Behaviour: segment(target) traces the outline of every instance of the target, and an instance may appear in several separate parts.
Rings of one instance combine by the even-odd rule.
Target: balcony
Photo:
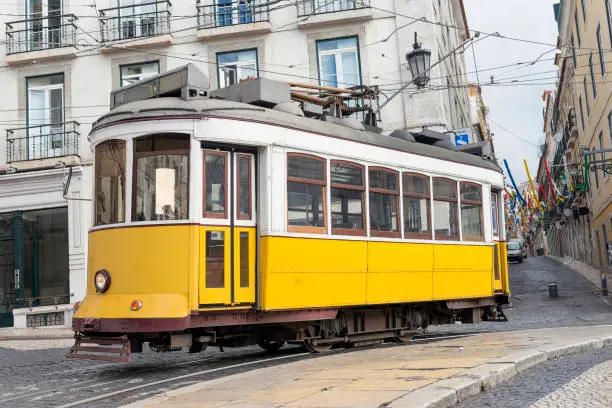
[[[243,34],[248,35],[263,34],[261,33],[271,32],[271,25],[269,21],[269,5],[263,0],[212,0],[211,4],[197,4],[197,13],[198,38],[202,39],[216,37],[234,36]]]
[[[74,121],[10,129],[6,129],[7,137],[7,164],[12,165],[21,169],[51,166],[55,165],[59,158],[66,158],[70,162],[78,161],[79,151],[79,142],[80,134],[78,130],[79,123]]]
[[[76,23],[77,17],[72,14],[61,15],[57,14],[39,18],[15,21],[6,23],[6,60],[8,64],[25,61],[31,59],[42,59],[56,57],[69,54],[74,54],[76,41]],[[35,55],[22,55],[27,53],[35,53]]]
[[[372,10],[370,7],[370,0],[298,0],[297,5],[298,17],[306,17],[297,25],[302,28],[319,25],[324,25],[339,21],[346,22],[367,20],[372,18]]]
[[[137,41],[130,42],[130,46],[160,45],[163,43],[171,43],[170,29],[171,5],[170,1],[166,0],[164,1],[154,1],[133,5],[116,7],[100,10],[99,15],[101,37],[102,43],[133,39]]]

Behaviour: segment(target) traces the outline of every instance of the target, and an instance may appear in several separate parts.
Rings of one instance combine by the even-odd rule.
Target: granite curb
[[[73,339],[75,333],[69,329],[53,329],[40,329],[36,330],[30,329],[0,329],[0,341],[15,341],[44,340]]]
[[[518,374],[544,362],[562,357],[612,346],[612,335],[560,346],[541,346],[531,350],[518,351],[506,356],[500,357],[450,377],[411,391],[391,401],[380,401],[379,407],[394,408],[443,408],[452,407],[468,398],[493,388],[509,380]],[[155,404],[160,404],[173,398],[197,392],[215,385],[231,381],[236,382],[251,376],[259,376],[275,368],[268,367],[208,381],[203,382],[168,392],[143,400],[122,406],[122,408],[141,408]]]

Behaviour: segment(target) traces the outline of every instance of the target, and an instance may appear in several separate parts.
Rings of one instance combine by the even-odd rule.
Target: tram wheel
[[[394,337],[391,339],[393,342],[400,343],[407,343],[411,341],[413,339],[414,335],[410,334],[409,335],[399,336]]]
[[[314,344],[312,340],[304,340],[304,345],[308,351],[312,352],[313,353],[321,353],[326,352],[332,349],[333,345],[333,344],[329,343],[321,344]]]
[[[198,341],[194,341],[189,348],[189,353],[198,353],[205,350],[207,347],[208,346],[204,343]]]
[[[285,341],[283,340],[260,340],[259,339],[258,344],[260,347],[268,352],[275,352],[279,350],[285,343]]]

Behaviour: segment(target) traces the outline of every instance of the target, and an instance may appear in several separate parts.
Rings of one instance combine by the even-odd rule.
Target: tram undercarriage
[[[199,327],[189,327],[184,330],[145,332],[131,332],[129,318],[120,323],[128,332],[91,331],[91,328],[104,326],[101,319],[83,319],[75,322],[75,344],[70,350],[66,357],[127,362],[131,361],[131,354],[143,352],[144,343],[148,343],[150,349],[157,352],[168,352],[188,349],[190,353],[202,352],[209,346],[219,347],[222,352],[225,347],[241,347],[257,345],[270,352],[278,351],[285,343],[304,345],[307,350],[316,353],[328,351],[335,346],[348,348],[375,345],[386,341],[405,342],[410,341],[414,335],[422,332],[429,326],[456,322],[475,323],[482,321],[506,321],[498,299],[464,300],[460,302],[436,302],[387,306],[332,309],[322,311],[330,318],[296,321],[277,321],[281,315],[274,312],[258,312],[253,310],[231,311],[235,324],[213,325],[220,313],[212,317],[210,312],[204,312],[197,317],[205,317],[199,322],[209,321]],[[321,314],[316,311],[301,311],[303,316]],[[243,324],[244,321],[260,321],[254,324]],[[300,311],[296,311],[295,317],[300,316]]]

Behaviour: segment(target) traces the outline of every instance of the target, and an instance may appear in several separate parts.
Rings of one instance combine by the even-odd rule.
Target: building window
[[[593,62],[593,55],[592,52],[589,58],[589,65],[591,80],[592,84],[593,96],[594,100],[596,99],[597,93],[595,78]]]
[[[255,7],[252,0],[217,0],[217,8],[216,12],[217,18],[216,22],[218,27],[236,24],[241,24],[252,23],[254,20]]]
[[[601,33],[601,24],[599,24],[597,28],[597,33],[596,31],[597,38],[599,57],[602,76],[605,74],[605,59],[603,51],[603,47]]]
[[[203,213],[203,218],[219,218],[226,219],[228,215],[228,171],[229,161],[227,152],[205,150],[203,154],[204,169],[203,175],[205,190],[204,194]]]
[[[158,134],[139,138],[134,140],[134,185],[132,211],[133,209],[132,221],[179,220],[188,219],[188,178],[190,137],[186,135],[166,134]]]
[[[491,195],[491,206],[492,222],[492,226],[493,236],[495,237],[499,237],[499,219],[498,196],[498,192],[494,191]]]
[[[609,34],[610,43],[612,44],[612,11],[610,7],[610,0],[605,0],[606,16]]]
[[[572,56],[573,62],[575,68],[577,65],[576,55],[575,48],[574,35],[572,34],[571,38]]]
[[[217,53],[218,85],[221,88],[233,85],[249,79],[254,79],[258,77],[258,68],[257,49],[248,49],[250,50],[235,51],[231,52]]]
[[[595,179],[595,183],[597,189],[599,186],[598,168],[596,164],[595,167],[594,173]],[[596,155],[592,155],[593,159],[596,160]],[[597,149],[592,149],[592,151],[595,151]]]
[[[370,236],[400,237],[398,218],[398,202],[399,194],[398,173],[392,170],[375,167],[369,167],[369,202],[370,224]]]
[[[459,240],[458,225],[458,210],[457,183],[453,180],[441,178],[433,178],[433,185],[434,227],[435,235],[435,239],[440,240]]]
[[[605,222],[605,220],[603,225],[602,223],[603,241],[603,245],[604,255],[603,260],[606,265],[609,261],[608,242],[607,231],[606,227]]]
[[[598,140],[599,138],[599,148],[602,152],[600,154],[600,158],[602,162],[601,165],[603,170],[604,180],[607,178],[606,164],[606,153],[602,150],[604,150],[603,131],[599,134]]]
[[[159,61],[154,61],[152,62],[141,63],[137,64],[123,65],[120,66],[120,81],[121,87],[132,84],[145,79],[159,74],[160,70],[159,65]]]
[[[463,182],[460,183],[461,205],[461,220],[462,236],[464,240],[474,240],[478,241],[483,240],[482,215],[482,190],[481,186],[473,183]]]
[[[583,108],[582,98],[583,97],[579,96],[579,104],[581,123],[583,131],[585,130],[585,123],[584,119]]]
[[[430,226],[431,222],[430,189],[430,178],[424,175],[411,173],[403,173],[402,177],[403,189],[403,206],[404,238],[416,238],[431,239],[431,230]]]
[[[347,88],[351,86],[361,85],[360,72],[360,63],[358,47],[358,38],[355,36],[342,38],[316,41],[317,57],[319,72],[319,83],[323,86]]]
[[[578,18],[578,13],[576,12],[574,16],[575,16],[576,35],[578,42],[579,48],[581,45],[581,40],[579,23]]]
[[[125,141],[119,140],[108,140],[98,144],[95,148],[95,225],[104,225],[108,224],[121,223],[125,221],[125,181],[126,173],[125,168],[126,160],[125,156],[126,150]]]
[[[302,232],[325,233],[326,221],[326,163],[325,159],[313,156],[295,153],[290,153],[287,157],[287,201],[288,231]]]
[[[587,22],[586,21],[587,16],[586,12],[586,9],[585,0],[581,0],[582,11],[583,17],[583,21]]]
[[[332,234],[361,235],[365,235],[364,198],[365,186],[364,171],[364,167],[358,164],[340,161],[331,161],[330,174],[331,172],[331,220]]]
[[[590,117],[590,107],[588,95],[587,81],[586,74],[583,80],[584,92],[587,115],[587,118]]]
[[[55,74],[46,76],[32,77],[26,79],[27,94],[26,105],[26,120],[28,147],[28,159],[35,159],[61,156],[63,147],[65,130],[64,125],[65,120],[64,103],[64,74]]]

